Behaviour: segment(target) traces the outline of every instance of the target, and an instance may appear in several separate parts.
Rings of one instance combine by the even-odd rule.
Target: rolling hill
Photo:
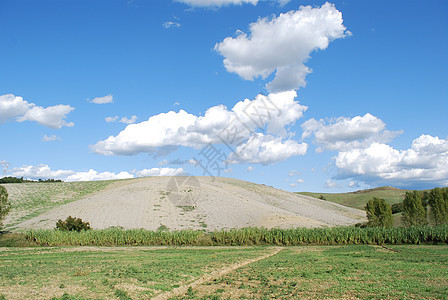
[[[353,192],[343,193],[321,193],[301,192],[297,192],[297,194],[318,198],[322,196],[328,201],[340,204],[346,206],[363,210],[367,202],[374,197],[379,198],[383,198],[387,203],[391,205],[397,203],[402,202],[405,194],[409,190],[400,189],[388,186],[387,186],[357,191]]]
[[[271,228],[314,227],[349,225],[365,221],[365,212],[357,209],[303,195],[296,194],[266,186],[229,178],[193,177],[152,177],[111,181],[93,182],[4,184],[8,191],[13,208],[5,223],[8,229],[17,231],[33,228],[54,228],[57,219],[64,219],[68,216],[78,217],[89,222],[93,228],[101,229],[111,227],[157,229],[162,227],[175,230],[186,229],[204,229],[209,230],[237,228],[254,226]]]

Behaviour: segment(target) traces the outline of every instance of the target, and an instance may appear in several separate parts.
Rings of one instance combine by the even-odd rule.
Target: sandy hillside
[[[349,225],[364,221],[365,212],[325,201],[239,180],[228,178],[194,177],[151,177],[129,180],[113,185],[104,190],[84,198],[52,209],[20,224],[15,229],[42,228],[54,228],[57,219],[64,219],[70,215],[90,222],[93,228],[100,229],[116,226],[127,228],[143,228],[154,230],[163,225],[171,229],[203,229],[212,230],[256,226],[288,228],[293,227],[312,227]]]

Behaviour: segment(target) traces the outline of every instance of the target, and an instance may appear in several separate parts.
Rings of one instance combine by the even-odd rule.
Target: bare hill
[[[35,228],[54,228],[56,221],[70,215],[90,222],[93,228],[99,229],[117,226],[125,228],[143,228],[154,230],[164,225],[170,229],[205,229],[210,230],[236,228],[253,226],[270,228],[311,227],[351,225],[365,220],[365,212],[330,202],[292,193],[266,186],[229,178],[193,177],[149,177],[114,182],[82,199],[58,206],[14,226],[16,230]]]

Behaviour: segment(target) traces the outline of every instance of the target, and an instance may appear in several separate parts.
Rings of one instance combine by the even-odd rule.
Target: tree
[[[64,221],[60,219],[59,219],[56,224],[56,229],[63,231],[77,231],[79,232],[85,230],[89,230],[91,229],[90,224],[89,222],[83,222],[81,218],[74,218],[70,216]]]
[[[448,224],[448,189],[446,188],[443,189],[439,188],[435,188],[430,191],[428,199],[428,203],[430,207],[430,212],[431,220],[437,225]]]
[[[392,213],[391,206],[384,201],[386,200],[379,198],[373,198],[367,202],[365,208],[367,215],[368,221],[367,225],[371,227],[375,227],[379,226],[384,227],[391,227],[393,224]]]
[[[2,186],[0,186],[0,229],[3,228],[3,221],[6,216],[10,210],[11,206],[10,202],[8,200],[8,194],[6,188],[5,188]]]
[[[419,191],[414,191],[410,192],[407,192],[403,201],[403,205],[402,218],[403,222],[408,226],[423,225],[427,224],[427,215],[426,204],[424,200],[424,194]]]

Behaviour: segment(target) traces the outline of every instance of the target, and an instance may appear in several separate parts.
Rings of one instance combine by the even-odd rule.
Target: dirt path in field
[[[200,278],[189,284],[178,287],[169,292],[165,292],[154,297],[152,299],[158,300],[162,300],[169,299],[173,297],[180,296],[186,293],[189,287],[194,288],[207,282],[220,278],[237,269],[258,261],[268,258],[275,255],[285,248],[281,247],[275,247],[273,251],[269,253],[259,257],[237,263],[204,275],[200,277]]]

